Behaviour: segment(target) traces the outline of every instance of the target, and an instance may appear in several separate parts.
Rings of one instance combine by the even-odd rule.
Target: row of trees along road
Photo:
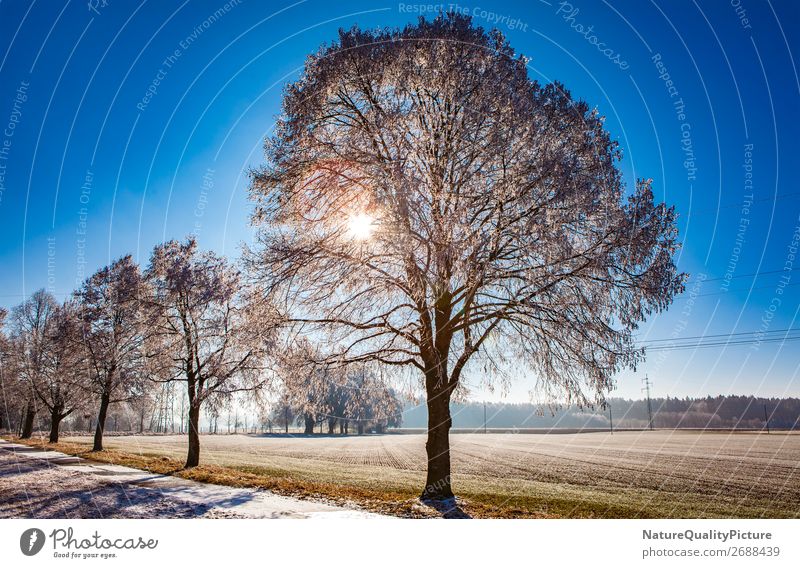
[[[319,347],[304,339],[276,348],[282,316],[251,287],[245,284],[239,271],[224,259],[212,253],[200,252],[193,238],[183,242],[172,241],[155,247],[144,273],[128,255],[97,271],[61,305],[51,294],[41,289],[11,311],[10,318],[5,310],[0,310],[0,377],[2,384],[2,423],[10,423],[15,410],[22,411],[21,438],[31,438],[36,414],[43,406],[49,415],[50,442],[58,442],[61,422],[70,415],[96,416],[93,451],[101,451],[110,408],[124,402],[138,414],[139,428],[143,432],[146,408],[150,407],[154,415],[165,393],[160,385],[180,383],[188,399],[185,418],[188,437],[187,468],[200,464],[200,414],[205,406],[215,425],[223,408],[236,405],[234,398],[242,392],[260,407],[269,394],[279,393],[280,403],[274,412],[303,420],[307,433],[313,432],[314,425],[325,419],[331,432],[338,421],[345,429],[352,421],[360,434],[368,424],[379,430],[400,424],[401,403],[394,391],[376,373],[362,365],[340,370],[323,363]],[[159,408],[159,420],[168,416]]]
[[[128,255],[97,271],[69,298],[60,305],[53,296],[42,289],[7,314],[0,314],[7,333],[1,334],[4,412],[7,417],[9,403],[25,407],[21,438],[31,437],[37,406],[41,404],[50,412],[50,442],[58,442],[61,421],[78,410],[85,412],[92,403],[98,405],[93,451],[101,451],[109,406],[146,396],[155,383],[184,382],[188,396],[188,442],[187,468],[200,464],[199,419],[202,405],[214,396],[221,400],[241,391],[259,391],[274,377],[269,365],[278,325],[277,312],[255,296],[243,282],[238,271],[223,258],[209,252],[200,252],[193,238],[183,243],[172,241],[155,247],[146,271],[142,272]]]
[[[279,301],[298,333],[327,340],[326,361],[333,365],[376,363],[386,369],[415,369],[424,387],[428,412],[427,477],[423,498],[452,498],[449,440],[451,399],[463,389],[464,376],[487,380],[530,369],[547,391],[570,403],[602,402],[618,369],[635,366],[643,355],[631,334],[648,314],[666,308],[684,284],[672,258],[678,247],[674,209],[655,203],[650,180],[640,180],[627,192],[617,165],[622,153],[604,128],[604,118],[557,83],[542,86],[528,77],[526,57],[517,56],[500,32],[473,27],[470,17],[451,13],[398,30],[349,30],[308,58],[302,76],[287,87],[275,134],[266,141],[266,165],[253,172],[250,194],[255,206],[253,221],[260,234],[245,257],[263,292]]]

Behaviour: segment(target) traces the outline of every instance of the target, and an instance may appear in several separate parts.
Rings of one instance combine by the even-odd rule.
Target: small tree
[[[199,252],[194,238],[183,243],[172,241],[155,247],[146,276],[152,290],[148,299],[148,311],[154,332],[149,341],[148,356],[157,376],[164,376],[166,382],[180,381],[185,383],[188,391],[188,436],[189,444],[186,468],[199,465],[200,448],[199,421],[203,402],[213,395],[230,395],[237,392],[258,390],[268,382],[267,358],[277,320],[275,312],[244,286],[238,273],[225,259],[214,254]]]
[[[282,381],[284,396],[296,415],[299,422],[302,418],[304,429],[304,434],[313,434],[315,425],[331,413],[331,392],[334,388],[336,379],[328,365],[320,362],[320,354],[313,344],[307,340],[301,340],[283,353],[280,358],[279,375]]]
[[[99,398],[99,408],[93,446],[93,451],[103,451],[103,437],[109,405],[129,400],[141,392],[144,375],[142,345],[149,328],[144,323],[140,296],[144,294],[142,277],[139,268],[129,254],[92,274],[75,294],[78,305],[80,324],[80,345],[84,352],[89,375],[87,389]]]
[[[674,210],[654,203],[649,181],[640,181],[627,195],[616,163],[621,153],[604,128],[602,116],[557,83],[542,86],[528,78],[525,58],[517,56],[499,31],[485,32],[464,15],[448,14],[398,30],[341,31],[338,41],[308,58],[301,78],[287,87],[275,136],[266,142],[266,167],[253,173],[254,224],[260,227],[257,246],[248,259],[264,290],[289,304],[291,318],[306,334],[328,338],[333,359],[342,364],[366,362],[417,369],[425,389],[428,413],[427,474],[423,498],[452,498],[449,438],[451,419],[449,404],[465,373],[495,374],[529,368],[549,393],[582,403],[603,399],[618,370],[635,365],[643,355],[631,334],[648,314],[665,308],[683,285],[672,259],[677,247]]]
[[[289,398],[287,391],[284,389],[280,391],[280,395],[271,410],[271,420],[276,426],[284,429],[287,434],[289,433],[289,428],[296,419],[295,411]]]

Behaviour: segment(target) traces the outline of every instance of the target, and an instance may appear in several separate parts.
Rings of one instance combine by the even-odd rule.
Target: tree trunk
[[[364,423],[361,419],[357,419],[357,434],[359,435],[363,435],[364,433]]]
[[[433,394],[429,392],[427,398],[428,420],[428,436],[426,444],[427,462],[427,475],[425,487],[422,494],[422,499],[435,500],[440,500],[452,498],[450,453],[449,440],[449,431],[452,425],[449,403],[449,393],[439,390]]]
[[[34,407],[33,401],[29,401],[26,407],[24,420],[21,434],[19,438],[27,439],[32,437],[35,414],[36,414],[35,405]]]
[[[329,418],[328,421],[328,431],[329,435],[331,435],[335,433],[335,429],[336,419],[334,418]]]
[[[64,417],[62,413],[63,408],[55,407],[51,412],[51,425],[49,439],[49,443],[57,443],[59,440],[59,431],[60,423]]]
[[[189,412],[188,434],[189,442],[188,454],[185,468],[195,467],[199,465],[200,449],[199,428],[200,404],[198,401],[190,403]]]
[[[305,425],[304,434],[314,434],[314,427],[315,423],[314,419],[312,415],[308,413],[304,415],[304,421]]]
[[[107,414],[108,409],[110,402],[110,394],[104,392],[101,396],[101,401],[95,433],[94,438],[94,442],[92,451],[103,451],[103,436]]]

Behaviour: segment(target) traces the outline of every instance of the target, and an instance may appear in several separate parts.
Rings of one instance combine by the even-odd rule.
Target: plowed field
[[[465,498],[505,509],[513,516],[607,517],[800,517],[800,434],[671,431],[567,434],[452,434],[453,489]],[[235,467],[287,478],[398,492],[419,491],[424,483],[425,457],[423,435],[300,437],[231,435],[201,436],[203,463]],[[107,438],[107,447],[136,453],[184,458],[186,450],[185,436],[128,436]],[[70,437],[69,441],[83,442],[87,439]]]

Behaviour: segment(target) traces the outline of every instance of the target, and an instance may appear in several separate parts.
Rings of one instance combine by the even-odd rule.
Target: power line
[[[784,269],[771,270],[767,271],[761,271],[753,273],[740,275],[736,275],[729,277],[719,277],[702,279],[702,282],[711,282],[723,280],[739,279],[743,278],[754,277],[765,275],[789,272],[794,272],[800,270],[800,268],[793,268],[788,270]],[[687,280],[687,283],[697,281],[697,277],[694,277]]]
[[[675,298],[675,300],[684,300],[697,298],[701,297],[726,295],[732,292],[749,292],[757,290],[775,289],[775,284],[770,286],[762,286],[750,288],[739,288],[732,290],[728,290],[692,295],[686,295]],[[800,282],[797,283],[787,284],[782,287],[791,287],[800,285]]]
[[[662,346],[646,347],[648,351],[666,351],[690,349],[699,349],[715,347],[724,347],[746,345],[758,345],[768,343],[774,343],[778,342],[783,343],[800,340],[800,335],[797,336],[747,340],[737,341],[724,341],[704,343],[700,342],[692,345],[668,345]]]
[[[749,335],[755,335],[761,333],[766,334],[787,333],[796,331],[800,332],[800,328],[786,328],[784,329],[766,331],[754,331],[730,333],[718,334],[710,334],[694,336],[688,336],[673,338],[662,338],[646,340],[642,340],[640,343],[653,343],[658,342],[681,341],[695,339],[726,337]]]

